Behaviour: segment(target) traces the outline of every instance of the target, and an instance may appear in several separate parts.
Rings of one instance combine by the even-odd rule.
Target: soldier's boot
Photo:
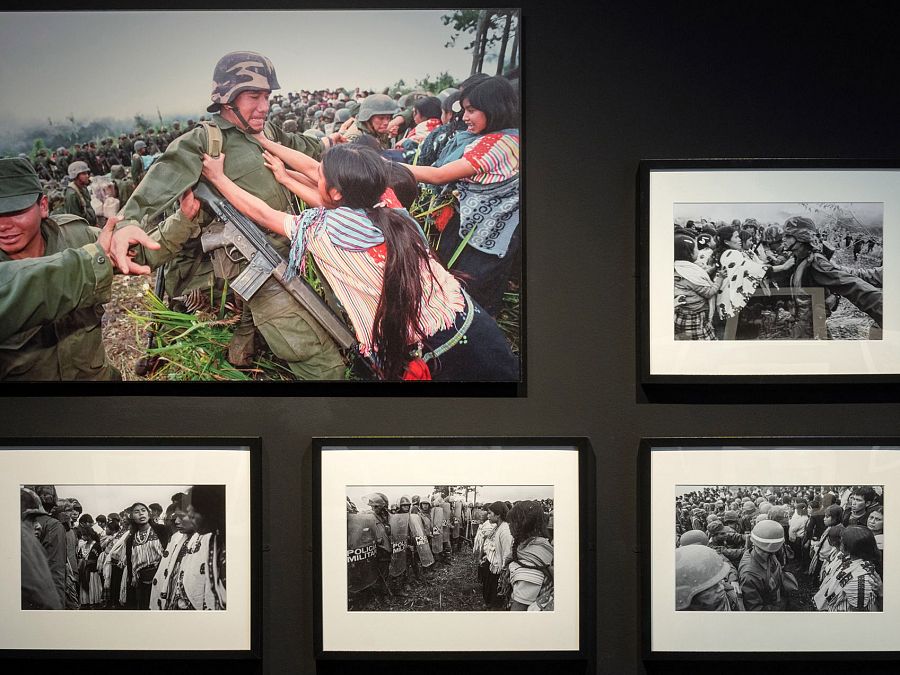
[[[241,309],[241,316],[228,348],[228,362],[237,367],[251,367],[256,353],[255,343],[256,329],[253,323],[252,315],[248,306],[244,303]]]

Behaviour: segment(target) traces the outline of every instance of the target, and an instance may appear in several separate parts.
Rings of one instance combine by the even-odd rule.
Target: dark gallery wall
[[[625,2],[594,5],[589,11],[574,3],[529,2],[525,5],[524,78],[527,268],[527,393],[523,398],[340,397],[80,396],[78,388],[64,387],[62,395],[25,395],[10,389],[0,403],[3,435],[213,435],[262,437],[264,659],[260,665],[191,663],[192,673],[260,672],[270,674],[315,672],[312,641],[311,438],[330,435],[467,436],[589,436],[595,453],[598,506],[596,632],[587,638],[595,650],[597,673],[757,672],[759,664],[642,664],[639,649],[639,572],[637,449],[642,436],[841,435],[888,435],[900,433],[900,395],[885,387],[716,389],[713,385],[676,391],[643,391],[636,382],[636,171],[641,158],[762,157],[834,157],[899,158],[900,50],[888,11],[877,4],[850,3],[839,13],[818,4],[675,2],[647,5]],[[768,664],[766,672],[819,673],[821,663]],[[466,636],[464,622],[448,621],[448,643]],[[798,641],[832,641],[834,637],[806,632],[798,620]],[[452,666],[452,671],[501,672],[508,665],[483,667]],[[447,670],[447,665],[405,666],[402,672]],[[871,663],[866,672],[896,672],[896,665]],[[357,664],[360,673],[401,669]],[[534,664],[533,672],[564,672]],[[158,666],[143,665],[137,671],[158,672]],[[581,665],[566,672],[591,671]]]

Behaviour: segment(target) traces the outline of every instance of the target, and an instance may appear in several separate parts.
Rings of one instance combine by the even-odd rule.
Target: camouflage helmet
[[[280,88],[275,72],[274,67],[269,59],[256,52],[229,52],[219,60],[215,67],[213,77],[213,87],[211,97],[212,103],[207,108],[207,112],[218,112],[223,104],[231,103],[240,93],[249,90],[266,90],[271,91]]]
[[[683,610],[690,606],[691,602],[696,595],[712,587],[717,583],[727,577],[731,569],[729,564],[714,550],[705,546],[684,546],[676,549],[676,610]]]
[[[318,105],[309,105],[307,108],[306,112],[308,116],[312,116],[318,109]]]
[[[335,123],[342,124],[348,120],[351,116],[350,114],[350,110],[346,108],[341,109],[336,111],[335,116]]]
[[[784,235],[792,237],[798,241],[807,243],[814,244],[818,241],[819,234],[816,226],[813,221],[808,218],[801,216],[793,216],[786,221],[784,225]]]
[[[361,102],[357,101],[353,101],[347,105],[347,109],[350,113],[350,117],[355,117],[359,111],[361,106]]]
[[[358,117],[359,121],[364,122],[377,115],[387,115],[394,116],[400,112],[398,105],[393,99],[384,94],[373,94],[365,98],[361,103],[359,108]]]
[[[87,172],[90,173],[90,170],[86,162],[82,161],[76,161],[71,163],[68,167],[68,177],[71,179],[75,179],[79,174]]]
[[[407,495],[402,495],[399,501],[399,506],[407,505],[411,505],[410,497]]]
[[[781,226],[777,224],[774,224],[767,227],[764,231],[763,238],[764,242],[769,243],[777,242],[782,240],[783,230]]]

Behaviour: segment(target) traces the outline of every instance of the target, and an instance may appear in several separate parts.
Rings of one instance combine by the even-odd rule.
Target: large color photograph
[[[0,379],[24,381],[376,381],[520,382],[523,308],[520,206],[520,19],[517,10],[444,10],[423,11],[145,12],[7,12],[0,28],[0,82],[9,95],[0,104],[4,121],[0,147]],[[154,48],[137,48],[136,26]],[[79,41],[74,52],[70,35],[100,36]]]

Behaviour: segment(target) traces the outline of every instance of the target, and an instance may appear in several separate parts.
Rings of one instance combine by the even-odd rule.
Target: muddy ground
[[[378,588],[367,589],[350,597],[349,606],[350,611],[484,611],[485,607],[482,595],[481,585],[476,578],[477,570],[470,546],[463,542],[462,551],[454,552],[449,566],[435,561],[432,578],[416,580],[413,576],[405,587],[401,584],[390,596]]]

